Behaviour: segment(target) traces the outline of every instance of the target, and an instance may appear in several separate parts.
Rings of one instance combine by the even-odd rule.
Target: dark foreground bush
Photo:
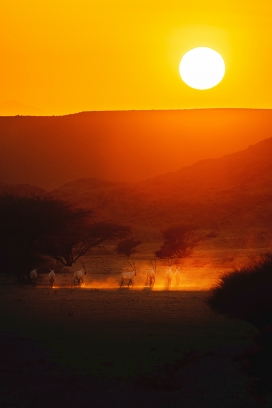
[[[208,302],[209,306],[215,311],[226,316],[234,318],[240,318],[253,324],[258,328],[261,329],[268,325],[272,325],[272,253],[268,253],[262,257],[260,261],[253,264],[240,270],[236,269],[222,276],[219,281],[217,286],[212,289]]]

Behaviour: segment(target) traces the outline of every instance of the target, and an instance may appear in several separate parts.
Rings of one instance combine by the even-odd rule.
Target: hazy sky
[[[13,114],[34,114],[55,115],[94,110],[171,109],[218,107],[272,108],[272,23],[272,3],[266,0],[220,0],[193,0],[189,1],[175,0],[162,1],[158,0],[98,0],[4,0],[0,6],[0,44],[1,60],[0,115]],[[178,71],[180,60],[185,52],[196,46],[207,46],[215,49],[223,56],[226,66],[226,74],[222,82],[214,88],[204,91],[194,90],[183,83]]]

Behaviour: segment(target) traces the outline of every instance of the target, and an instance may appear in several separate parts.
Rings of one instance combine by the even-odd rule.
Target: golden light
[[[216,51],[210,48],[206,47],[197,47],[185,53],[180,62],[179,71],[182,79],[186,84],[192,88],[200,90],[204,90],[212,88],[218,84],[223,79],[225,72],[225,64],[223,59],[221,55]]]

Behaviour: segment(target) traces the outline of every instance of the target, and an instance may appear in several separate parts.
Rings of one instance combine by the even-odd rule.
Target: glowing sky
[[[98,0],[3,0],[0,6],[0,115],[11,114],[58,115],[90,110],[178,109],[220,107],[272,108],[272,23],[272,3],[266,0],[220,0],[193,0],[189,1],[173,0],[164,1],[160,0]],[[212,47],[224,57],[227,71],[222,82],[214,88],[204,91],[194,90],[185,85],[179,76],[179,64],[183,54],[192,48],[200,46]]]

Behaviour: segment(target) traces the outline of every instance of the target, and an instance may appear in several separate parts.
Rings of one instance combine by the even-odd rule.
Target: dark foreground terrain
[[[235,356],[255,347],[252,338],[258,331],[251,325],[239,320],[231,320],[214,314],[205,303],[208,295],[207,291],[186,291],[164,290],[158,291],[127,289],[102,289],[66,288],[51,289],[44,287],[1,285],[0,290],[1,313],[0,320],[0,388],[0,407],[93,407],[97,408],[134,407],[248,407],[271,406],[269,397],[259,399],[251,393],[254,379],[243,371],[241,361]]]

